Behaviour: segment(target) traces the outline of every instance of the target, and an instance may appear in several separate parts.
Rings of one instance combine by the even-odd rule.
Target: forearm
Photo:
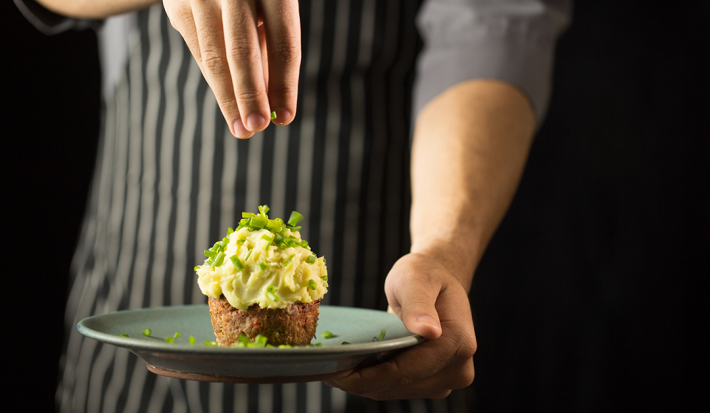
[[[488,80],[476,80],[457,84],[427,104],[421,112],[416,123],[412,153],[412,185],[413,197],[411,223],[412,241],[412,252],[437,257],[459,280],[465,288],[469,290],[474,271],[489,241],[504,215],[513,197],[522,173],[534,132],[535,118],[529,102],[522,92],[507,83]]]
[[[162,0],[35,0],[46,8],[54,12],[68,17],[92,19],[103,19],[107,17],[145,8],[150,5],[160,2]]]

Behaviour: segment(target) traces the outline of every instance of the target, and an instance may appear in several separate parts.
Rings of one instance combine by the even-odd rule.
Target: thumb
[[[390,284],[392,288],[386,289],[387,298],[394,312],[400,317],[408,331],[428,339],[436,339],[442,334],[442,330],[438,314],[435,305],[441,289],[436,286],[430,285],[411,279],[402,283],[397,282]]]

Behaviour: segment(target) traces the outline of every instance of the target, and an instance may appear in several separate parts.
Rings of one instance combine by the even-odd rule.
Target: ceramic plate
[[[163,307],[123,311],[89,317],[78,323],[77,329],[84,335],[102,342],[126,348],[144,360],[151,372],[177,378],[206,381],[275,383],[320,380],[335,377],[340,373],[365,363],[375,362],[394,351],[418,344],[424,339],[407,331],[402,322],[396,316],[382,311],[345,307],[321,305],[317,332],[312,344],[321,343],[321,347],[279,348],[225,348],[207,345],[205,341],[215,340],[207,304],[201,305]],[[166,343],[166,337],[173,337],[177,331],[181,335],[172,343]],[[320,334],[328,330],[335,336],[325,340]],[[382,341],[375,340],[383,329],[387,332]],[[147,337],[142,334],[144,328],[151,328],[151,336]],[[189,343],[189,336],[195,337],[195,345]]]

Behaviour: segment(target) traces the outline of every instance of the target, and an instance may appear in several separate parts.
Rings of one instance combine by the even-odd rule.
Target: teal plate
[[[425,341],[421,337],[408,332],[399,318],[384,311],[321,305],[317,331],[312,344],[321,343],[320,347],[278,348],[228,348],[205,345],[205,341],[215,340],[207,304],[199,305],[163,307],[121,311],[89,317],[79,322],[77,328],[81,334],[104,343],[126,348],[145,361],[149,370],[155,373],[176,378],[205,381],[267,383],[297,382],[323,380],[344,375],[349,370],[365,364],[375,363],[403,349]],[[167,343],[164,338],[173,336],[177,332],[181,333],[174,343]],[[333,338],[325,339],[320,334],[325,331],[333,332]],[[383,329],[387,332],[382,342],[375,340]],[[147,337],[142,334],[144,328],[151,328],[151,336]],[[189,343],[189,336],[195,337],[195,345]]]

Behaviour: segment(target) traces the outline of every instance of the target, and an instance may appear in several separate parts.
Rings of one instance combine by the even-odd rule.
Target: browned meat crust
[[[282,309],[263,309],[258,305],[253,305],[244,312],[231,306],[223,295],[220,299],[208,298],[209,306],[212,324],[214,329],[217,343],[221,346],[230,346],[238,342],[239,333],[244,333],[253,341],[258,334],[262,334],[268,338],[268,343],[274,346],[284,344],[303,346],[309,344],[315,335],[319,313],[320,299],[309,303],[294,303]]]

